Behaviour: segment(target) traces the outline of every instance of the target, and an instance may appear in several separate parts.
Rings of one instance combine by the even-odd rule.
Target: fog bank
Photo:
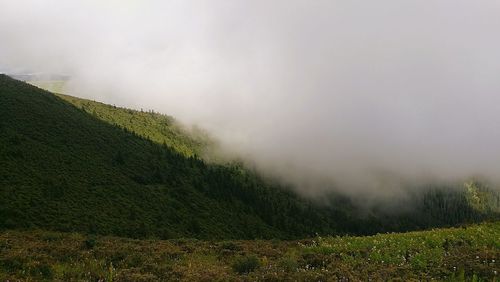
[[[391,195],[400,193],[403,185],[439,181],[452,182],[474,177],[483,177],[497,184],[500,180],[500,35],[500,1],[423,0],[346,1],[249,1],[231,0],[195,1],[60,1],[50,0],[14,1],[0,0],[0,70],[17,71],[25,70],[70,75],[69,92],[74,95],[129,107],[151,109],[171,115],[186,123],[198,124],[217,137],[228,151],[241,156],[265,172],[292,184],[305,195],[316,195],[334,189],[349,193],[369,195]]]

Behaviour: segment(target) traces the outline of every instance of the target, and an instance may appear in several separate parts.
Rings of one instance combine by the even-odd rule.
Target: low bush
[[[232,267],[234,271],[240,274],[246,274],[252,272],[260,266],[260,264],[259,260],[256,256],[252,255],[248,255],[250,256],[245,256],[237,258],[233,264]]]
[[[95,238],[94,237],[90,237],[86,239],[83,243],[83,247],[86,249],[90,250],[94,248],[96,246],[97,242]]]

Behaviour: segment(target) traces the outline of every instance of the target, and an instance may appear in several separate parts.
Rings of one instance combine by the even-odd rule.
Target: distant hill
[[[417,229],[480,221],[492,216],[492,210],[475,208],[466,192],[441,191],[430,192],[415,200],[415,210],[406,214],[388,215],[375,210],[361,216],[348,198],[332,195],[331,205],[322,206],[302,198],[277,183],[262,179],[254,172],[236,164],[220,164],[208,163],[198,157],[210,142],[208,137],[183,130],[171,117],[151,112],[134,111],[68,96],[54,94],[0,74],[0,229],[43,229],[136,237],[175,238],[179,237],[216,238],[296,238],[320,234],[368,234],[385,231]],[[498,204],[498,198],[481,186],[475,187],[487,197],[489,204]]]
[[[70,76],[68,75],[58,74],[36,73],[17,73],[15,74],[7,74],[11,77],[17,80],[28,82],[47,81],[59,81],[63,82],[69,80]]]

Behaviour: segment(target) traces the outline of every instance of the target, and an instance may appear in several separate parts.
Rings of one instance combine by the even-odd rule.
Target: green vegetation
[[[0,229],[37,229],[142,238],[167,238],[193,237],[204,239],[302,238],[320,234],[373,234],[377,232],[410,230],[480,221],[489,218],[498,218],[497,210],[486,206],[499,204],[499,196],[481,185],[473,183],[474,198],[468,189],[464,193],[434,189],[415,197],[410,204],[415,207],[410,211],[393,215],[376,208],[360,215],[348,198],[331,195],[329,205],[320,205],[300,197],[281,185],[264,180],[255,173],[236,164],[220,164],[208,163],[197,157],[207,143],[207,138],[187,133],[169,117],[150,112],[146,113],[111,106],[67,96],[59,96],[2,75],[0,82]],[[284,260],[283,265],[293,265],[293,262]],[[471,200],[479,204],[471,205]]]
[[[260,265],[259,259],[255,255],[252,255],[248,256],[238,257],[234,262],[232,266],[233,270],[238,273],[241,274],[247,274],[257,269]]]
[[[150,237],[171,238],[176,237],[223,238],[288,237],[310,234],[317,231],[322,233],[335,231],[326,213],[316,215],[311,204],[284,190],[271,186],[252,174],[237,167],[210,165],[195,157],[187,157],[168,146],[155,143],[126,128],[121,128],[103,121],[74,106],[50,93],[1,75],[0,80],[0,187],[0,228],[40,228],[64,231],[76,231],[97,234],[110,234],[134,237]]]
[[[179,125],[172,117],[151,111],[145,112],[122,108],[88,100],[60,94],[55,94],[59,97],[97,118],[106,122],[126,129],[159,144],[164,144],[187,157],[202,156],[205,152],[211,142],[207,135],[200,130],[194,129],[189,133]]]
[[[366,237],[325,237],[296,241],[205,241],[181,239],[177,240],[138,240],[110,237],[93,237],[90,249],[88,237],[82,234],[33,231],[9,231],[0,233],[0,280],[59,281],[157,281],[161,280],[206,281],[218,280],[231,281],[336,281],[340,280],[359,281],[388,281],[427,281],[431,280],[464,281],[497,281],[500,270],[500,222],[467,227],[398,234],[383,234]]]

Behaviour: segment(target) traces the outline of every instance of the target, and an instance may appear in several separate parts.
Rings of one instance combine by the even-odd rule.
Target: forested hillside
[[[27,228],[36,227],[60,230],[70,230],[137,237],[158,236],[163,238],[185,236],[208,238],[232,237],[238,238],[298,236],[315,232],[332,232],[337,229],[325,213],[315,213],[310,203],[303,201],[286,191],[268,185],[251,174],[236,168],[209,165],[194,157],[187,157],[167,145],[158,144],[135,133],[102,121],[50,93],[2,75],[0,83],[1,168],[0,225],[4,228]]]
[[[0,229],[34,228],[136,237],[176,238],[180,237],[217,238],[295,238],[321,234],[369,234],[383,231],[420,229],[436,226],[446,226],[498,217],[491,209],[479,209],[471,204],[470,189],[459,192],[437,189],[415,198],[415,209],[405,214],[385,214],[376,210],[359,216],[355,207],[348,198],[332,195],[331,205],[320,205],[302,198],[276,183],[261,179],[256,173],[236,165],[208,163],[197,157],[207,143],[207,139],[186,133],[167,116],[124,109],[67,96],[58,96],[1,74],[0,82]],[[488,207],[499,203],[498,194],[491,193],[487,188],[474,184],[473,188],[487,199]]]

